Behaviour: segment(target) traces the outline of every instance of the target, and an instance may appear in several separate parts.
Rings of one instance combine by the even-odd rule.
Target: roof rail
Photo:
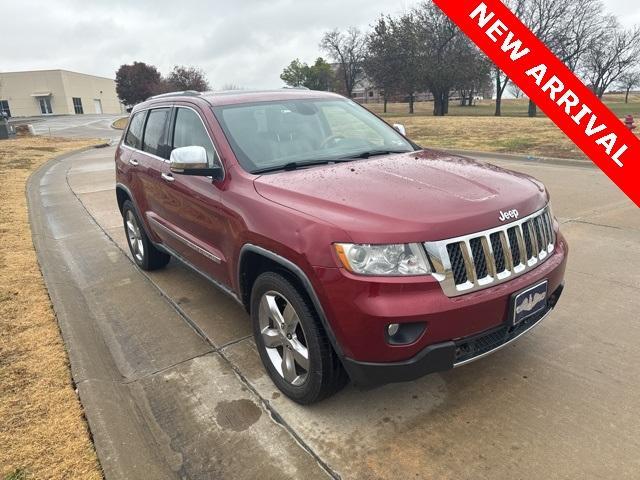
[[[201,92],[196,91],[192,90],[188,90],[186,91],[181,91],[171,92],[155,95],[148,98],[147,100],[177,96],[200,96]]]
[[[283,89],[296,90],[311,90],[307,87],[303,86],[285,86],[281,88]]]

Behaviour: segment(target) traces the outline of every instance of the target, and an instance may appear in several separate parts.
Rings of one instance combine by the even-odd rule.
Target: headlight
[[[358,244],[335,244],[336,253],[346,269],[356,274],[376,276],[417,276],[431,273],[429,262],[421,245],[417,244],[400,244],[380,245]]]

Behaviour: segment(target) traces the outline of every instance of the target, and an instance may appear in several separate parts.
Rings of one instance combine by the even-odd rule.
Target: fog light
[[[417,323],[389,324],[386,328],[386,339],[389,344],[394,345],[407,345],[415,342],[425,331],[427,327],[426,322],[419,322]]]

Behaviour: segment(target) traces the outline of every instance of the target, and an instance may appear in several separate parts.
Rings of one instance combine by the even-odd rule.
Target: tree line
[[[205,74],[201,69],[191,66],[176,66],[164,77],[155,66],[140,62],[133,63],[120,66],[116,73],[116,92],[121,101],[128,106],[135,105],[154,95],[176,91],[184,91],[188,90],[201,91],[211,90]]]
[[[399,97],[409,102],[409,112],[413,114],[416,93],[430,92],[434,100],[433,115],[440,116],[448,114],[450,98],[459,97],[461,106],[471,106],[477,93],[488,90],[494,92],[496,105],[495,116],[502,114],[502,100],[507,89],[518,98],[522,93],[499,68],[491,62],[435,4],[428,0],[407,13],[398,16],[382,15],[366,33],[352,27],[345,31],[333,30],[324,34],[319,45],[333,63],[333,67],[320,57],[313,67],[296,60],[286,68],[281,77],[288,85],[325,90],[337,90],[352,98],[357,81],[365,77],[381,92],[386,110],[388,101]],[[626,91],[626,102],[632,90],[640,86],[640,27],[624,28],[615,16],[606,14],[602,0],[506,0],[507,6],[573,71],[601,98],[614,86]],[[537,106],[529,101],[529,116],[537,116]]]

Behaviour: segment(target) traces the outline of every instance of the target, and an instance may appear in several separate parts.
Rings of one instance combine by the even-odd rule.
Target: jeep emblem
[[[503,222],[507,220],[512,219],[517,220],[519,216],[519,213],[517,209],[516,209],[511,210],[506,212],[500,211],[500,215],[499,219]]]

